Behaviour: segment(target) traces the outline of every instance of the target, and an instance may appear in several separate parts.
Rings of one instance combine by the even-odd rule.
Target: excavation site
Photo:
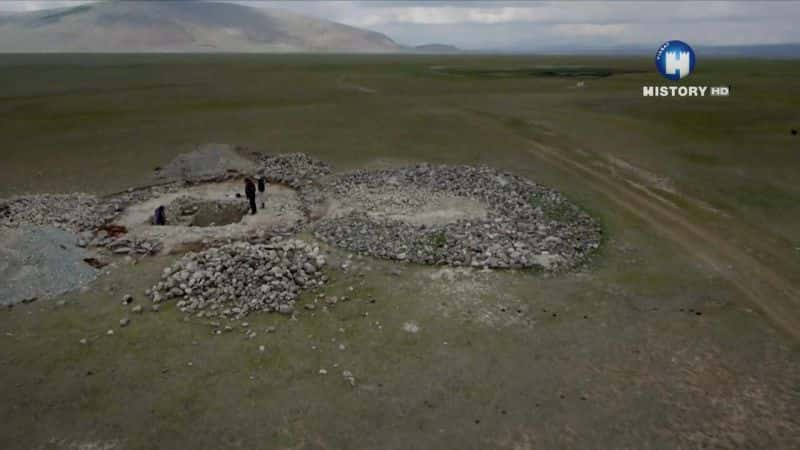
[[[3,225],[12,231],[2,241],[3,251],[18,256],[3,267],[6,304],[47,297],[83,287],[87,275],[120,257],[143,258],[158,255],[184,254],[147,293],[154,305],[175,298],[179,309],[203,317],[243,317],[254,310],[292,314],[299,293],[325,283],[323,244],[358,255],[414,264],[461,266],[482,269],[529,269],[546,272],[562,272],[583,265],[601,242],[601,231],[595,220],[557,192],[518,176],[486,167],[419,164],[411,167],[332,173],[327,163],[302,154],[257,155],[238,146],[206,145],[177,158],[155,172],[153,186],[143,186],[103,198],[82,194],[25,196],[3,200],[1,206]],[[39,234],[62,241],[63,257],[34,268],[20,261],[36,258],[50,261],[54,256],[40,247],[20,244],[20,236]],[[262,179],[265,191],[256,193],[256,213],[251,212],[244,181]],[[56,278],[46,271],[56,266],[69,272]],[[65,285],[64,277],[74,280],[73,286]],[[35,293],[22,287],[36,285]]]

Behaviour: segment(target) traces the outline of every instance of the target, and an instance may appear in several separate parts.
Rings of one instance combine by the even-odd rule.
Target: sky
[[[324,1],[226,0],[256,7],[286,9],[303,14],[382,32],[402,44],[413,45],[440,43],[455,45],[463,49],[486,50],[499,49],[516,50],[556,48],[599,48],[621,46],[653,47],[669,39],[680,39],[695,45],[742,45],[788,43],[800,43],[800,1],[621,1],[464,1],[414,0]],[[25,11],[87,3],[87,0],[0,0],[0,12]]]

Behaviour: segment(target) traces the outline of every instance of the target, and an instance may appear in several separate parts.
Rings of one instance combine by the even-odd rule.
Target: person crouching
[[[166,225],[166,218],[165,207],[162,205],[157,208],[154,213],[152,221],[153,225],[161,226]]]

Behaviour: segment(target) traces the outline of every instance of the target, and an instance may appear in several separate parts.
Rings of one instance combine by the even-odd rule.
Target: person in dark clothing
[[[245,178],[245,194],[248,199],[252,215],[256,214],[257,211],[255,198],[256,196],[256,186],[250,178]]]
[[[153,219],[153,224],[156,225],[166,225],[166,219],[165,208],[163,205],[158,207],[155,211]]]
[[[266,181],[264,177],[259,177],[257,184],[258,190],[258,194],[261,205],[261,208],[264,209],[265,207],[265,203],[264,199],[266,186]]]

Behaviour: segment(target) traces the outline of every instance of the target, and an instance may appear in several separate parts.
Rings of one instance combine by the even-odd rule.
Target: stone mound
[[[322,161],[309,156],[303,153],[290,153],[286,154],[273,155],[259,154],[257,159],[260,166],[258,174],[265,177],[269,182],[282,183],[295,189],[299,189],[309,184],[314,180],[324,176],[331,172],[329,165]]]
[[[277,312],[290,315],[294,309],[294,302],[302,291],[321,286],[328,280],[322,271],[325,261],[318,248],[296,239],[275,239],[265,244],[256,244],[237,242],[210,248],[198,253],[189,253],[164,271],[162,278],[149,292],[154,303],[173,298],[179,299],[177,305],[181,311],[195,314],[199,317],[221,317],[240,318],[254,311]]]
[[[451,221],[415,222],[385,209],[387,200],[379,196],[379,202],[358,204],[345,214],[335,213],[327,215],[312,225],[315,235],[326,242],[361,254],[419,263],[496,268],[538,268],[549,271],[565,270],[579,265],[598,247],[601,239],[601,228],[591,217],[555,191],[518,176],[486,167],[458,166],[434,166],[423,164],[412,167],[371,171],[361,170],[332,178],[319,188],[328,199],[344,198],[355,192],[371,191],[383,194],[391,193],[391,204],[402,205],[401,212],[424,209],[423,198],[417,195],[420,189],[430,193],[431,202],[443,196],[459,199],[466,204],[477,202],[487,208],[484,216],[456,215]]]
[[[225,144],[205,144],[198,147],[193,151],[179,155],[164,167],[156,170],[155,179],[201,181],[218,180],[244,173],[249,173],[253,167],[253,162],[239,153],[237,147]]]
[[[101,203],[97,197],[86,194],[76,193],[72,194],[55,195],[49,194],[19,196],[0,200],[0,224],[10,227],[17,227],[27,225],[39,226],[51,225],[67,231],[78,232],[95,228],[103,223]]]

